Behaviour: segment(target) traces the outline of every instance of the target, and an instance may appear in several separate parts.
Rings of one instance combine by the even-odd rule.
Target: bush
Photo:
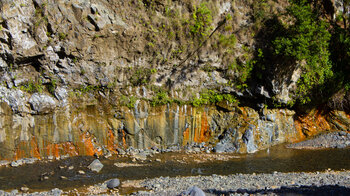
[[[192,15],[192,19],[190,29],[191,34],[194,36],[200,38],[198,39],[202,39],[205,37],[209,36],[210,32],[211,28],[212,29],[211,25],[212,21],[212,13],[210,9],[208,8],[206,3],[201,3],[199,7],[197,9],[195,6],[195,10]]]
[[[326,80],[332,76],[332,66],[329,58],[330,54],[328,48],[331,35],[327,30],[328,24],[324,21],[318,18],[317,14],[313,12],[311,5],[305,0],[290,0],[291,5],[287,9],[287,16],[293,24],[288,26],[286,35],[276,38],[273,42],[275,50],[275,54],[291,58],[296,62],[306,62],[304,63],[300,63],[303,71],[302,75],[298,82],[297,99],[303,104],[310,102],[310,90],[318,85],[322,85]]]

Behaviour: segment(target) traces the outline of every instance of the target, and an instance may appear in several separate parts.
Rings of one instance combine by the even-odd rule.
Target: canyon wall
[[[340,110],[328,111],[321,109],[309,110],[302,115],[284,107],[293,99],[301,73],[299,66],[289,67],[289,63],[282,62],[279,69],[266,65],[266,70],[258,81],[250,77],[256,50],[269,39],[259,35],[265,31],[262,27],[268,25],[273,16],[285,10],[288,1],[219,0],[215,1],[170,1],[136,0],[120,1],[98,0],[1,0],[0,8],[0,159],[14,160],[29,157],[41,158],[65,156],[115,154],[118,148],[124,149],[130,147],[141,148],[181,146],[203,143],[213,147],[216,152],[250,153],[283,143],[299,141],[325,131],[349,130],[349,114]]]

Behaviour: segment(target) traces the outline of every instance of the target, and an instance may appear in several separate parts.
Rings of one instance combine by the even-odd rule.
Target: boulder
[[[103,168],[103,164],[97,159],[96,159],[87,167],[92,171],[98,172]]]
[[[107,188],[112,189],[118,187],[120,184],[120,180],[116,178],[114,179],[112,179],[108,181],[107,181],[106,185],[107,183]]]
[[[205,194],[201,189],[196,186],[192,186],[194,187],[190,187],[187,191],[182,192],[181,195],[196,196],[205,196]]]
[[[29,100],[29,102],[32,108],[35,112],[40,113],[46,114],[51,112],[55,109],[56,105],[56,103],[54,99],[50,96],[45,94],[34,93]]]

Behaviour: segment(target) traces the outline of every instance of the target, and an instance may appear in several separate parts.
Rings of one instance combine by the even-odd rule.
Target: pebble
[[[268,174],[236,174],[225,176],[214,175],[208,176],[174,177],[163,177],[141,180],[140,185],[144,187],[150,191],[148,195],[178,195],[185,193],[189,194],[188,185],[200,187],[204,194],[212,195],[214,193],[220,195],[220,193],[235,193],[246,194],[255,193],[252,195],[281,195],[288,194],[307,195],[311,194],[316,195],[350,195],[350,185],[348,182],[350,174],[350,171],[342,171],[338,172],[330,171],[315,173],[298,172],[300,173],[285,173],[275,172]],[[323,189],[315,189],[311,187],[323,187],[332,187],[325,190]],[[139,192],[134,195],[147,195],[147,194]],[[307,187],[299,190],[298,187]],[[185,192],[182,190],[188,190]]]
[[[74,168],[74,166],[70,166],[69,165],[68,170],[73,170]]]
[[[20,191],[21,190],[22,192],[26,192],[30,189],[27,187],[21,187]]]
[[[61,181],[62,180],[66,180],[68,178],[64,176],[60,176]]]
[[[80,170],[79,169],[78,174],[81,174],[82,175],[86,173],[82,170]]]

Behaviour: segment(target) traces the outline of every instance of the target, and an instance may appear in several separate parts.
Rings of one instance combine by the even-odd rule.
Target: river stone
[[[114,179],[110,179],[112,180],[107,181],[107,188],[112,189],[118,187],[120,184],[120,180],[116,178]]]
[[[103,164],[97,159],[95,159],[88,167],[89,169],[93,171],[98,172],[103,168]]]
[[[205,194],[201,189],[196,186],[192,186],[194,187],[190,187],[187,191],[182,192],[181,195],[196,196],[205,196]]]

